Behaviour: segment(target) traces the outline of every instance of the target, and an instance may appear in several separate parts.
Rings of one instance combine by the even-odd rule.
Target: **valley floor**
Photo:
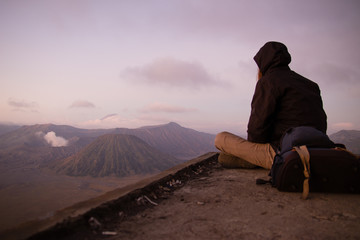
[[[6,229],[13,227],[29,220],[42,219],[52,216],[56,211],[85,200],[98,196],[114,189],[134,183],[147,176],[134,176],[125,178],[109,177],[100,178],[84,177],[72,177],[64,175],[57,175],[49,171],[30,168],[21,170],[3,170],[0,175],[0,232]]]

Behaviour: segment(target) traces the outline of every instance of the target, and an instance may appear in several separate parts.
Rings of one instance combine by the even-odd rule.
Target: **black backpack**
[[[276,155],[270,173],[272,185],[281,191],[299,192],[303,192],[303,200],[308,197],[309,192],[335,192],[360,193],[360,159],[350,152],[346,150],[344,145],[333,143],[326,134],[312,127],[302,126],[288,129],[284,134],[281,141],[281,146]]]

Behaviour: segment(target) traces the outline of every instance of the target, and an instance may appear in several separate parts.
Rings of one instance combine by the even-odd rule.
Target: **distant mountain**
[[[9,132],[13,131],[21,127],[22,126],[17,125],[7,124],[0,124],[0,135],[2,135]]]
[[[188,160],[211,151],[216,151],[214,144],[215,135],[199,132],[192,129],[182,127],[176,123],[169,123],[164,125],[143,127],[135,129],[122,128],[110,129],[96,129],[92,130],[75,128],[70,126],[63,125],[45,124],[26,126],[21,127],[13,131],[4,134],[0,136],[0,149],[7,149],[16,147],[21,148],[32,147],[30,148],[51,147],[45,140],[44,135],[53,131],[56,136],[64,138],[69,142],[68,146],[74,146],[78,149],[85,142],[89,143],[97,137],[108,133],[133,135],[138,137],[150,145],[165,153],[169,154],[179,159]]]
[[[40,167],[45,166],[50,162],[57,160],[66,158],[78,152],[95,139],[92,138],[86,138],[82,139],[78,139],[76,143],[69,146],[63,147],[52,147],[48,145],[41,146],[27,145],[20,145],[13,147],[9,147],[4,149],[0,149],[0,174],[3,169],[26,168],[36,168]]]
[[[346,148],[356,154],[360,155],[360,131],[356,130],[342,130],[329,136],[331,140],[335,142],[336,143],[340,143],[345,144]]]
[[[43,124],[36,124],[38,125],[23,126],[13,131],[4,134],[0,136],[0,149],[11,147],[20,146],[29,146],[34,147],[49,146],[49,145],[42,136],[49,132],[54,132],[58,136],[62,137],[68,140],[73,143],[82,138],[94,138],[107,133],[113,131],[113,129],[100,129],[92,130],[75,128],[70,126],[65,125]]]
[[[199,132],[189,128],[185,128],[176,123],[172,122],[164,125],[141,127],[142,128],[133,129],[119,128],[114,130],[113,133],[122,134],[128,134],[136,136],[148,143],[149,145],[154,147],[165,153],[169,154],[177,158],[187,160],[191,159],[207,152],[216,151],[214,144],[215,135],[206,133]]]
[[[84,176],[89,175],[94,177],[115,176],[121,177],[142,174],[148,174],[162,171],[182,162],[173,157],[163,153],[147,144],[147,143],[135,136],[119,134],[107,134],[97,138],[97,139],[76,154],[66,159],[53,162],[50,167],[60,173],[75,176]]]
[[[93,130],[85,129],[81,129],[64,125],[42,124],[20,127],[10,132],[0,135],[0,173],[12,169],[28,168],[32,169],[46,166],[53,161],[67,158],[77,153],[89,144],[93,142],[96,138],[105,134],[124,134],[136,136],[144,141],[149,145],[164,153],[181,160],[188,160],[196,157],[211,151],[216,151],[214,144],[215,135],[200,132],[190,129],[182,127],[175,123],[171,123],[157,126],[151,126],[134,129],[121,128],[115,129],[97,129]],[[68,144],[54,147],[52,143],[45,139],[49,133],[54,133],[50,136],[64,140]]]
[[[93,141],[99,136],[113,130],[88,130],[75,128],[70,126],[47,124],[38,124],[40,125],[23,126],[0,136],[0,170],[18,168],[29,168],[38,167],[54,160],[63,159],[76,153]],[[44,139],[46,133],[53,132],[60,137],[65,139],[69,142],[66,146],[58,147],[54,147]]]

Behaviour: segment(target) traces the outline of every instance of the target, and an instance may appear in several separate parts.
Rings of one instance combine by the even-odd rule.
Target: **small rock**
[[[117,235],[117,232],[111,231],[104,231],[103,230],[102,235],[113,236]]]
[[[92,217],[88,220],[88,222],[89,224],[92,229],[97,229],[101,228],[101,224],[96,218]]]
[[[163,187],[163,190],[169,192],[172,190],[166,187]]]
[[[142,196],[136,199],[137,206],[138,205],[141,206],[139,205],[144,205],[145,203],[144,197]]]
[[[118,214],[120,222],[121,220],[122,222],[125,218],[125,213],[122,211],[121,210]]]

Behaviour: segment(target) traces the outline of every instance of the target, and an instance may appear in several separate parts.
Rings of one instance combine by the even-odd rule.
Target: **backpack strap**
[[[310,169],[310,155],[306,145],[303,145],[299,147],[294,147],[295,151],[296,150],[300,157],[302,161],[304,168],[304,174],[305,180],[304,178],[303,188],[302,199],[307,199],[309,194],[309,187]]]

